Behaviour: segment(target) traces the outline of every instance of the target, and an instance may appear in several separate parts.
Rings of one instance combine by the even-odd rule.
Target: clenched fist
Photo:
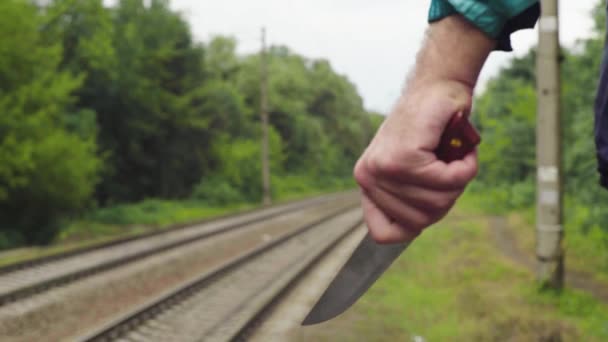
[[[392,112],[382,125],[371,143],[359,160],[354,171],[354,175],[362,190],[362,204],[366,223],[373,238],[380,243],[392,243],[412,240],[424,229],[444,217],[468,184],[477,174],[477,158],[475,152],[471,152],[462,160],[446,163],[438,159],[434,152],[437,148],[445,128],[454,114],[460,112],[468,113],[471,107],[472,91],[471,87],[458,81],[440,80],[429,80],[425,82],[412,82]]]
[[[475,150],[460,160],[446,163],[438,159],[434,152],[437,148],[446,126],[454,114],[461,112],[466,114],[470,112],[473,92],[479,74],[489,54],[496,47],[496,42],[459,15],[452,15],[430,25],[423,45],[419,53],[410,80],[397,104],[355,166],[354,175],[362,190],[362,205],[366,222],[371,235],[378,243],[392,243],[409,241],[419,235],[421,231],[445,216],[477,172],[477,158]]]

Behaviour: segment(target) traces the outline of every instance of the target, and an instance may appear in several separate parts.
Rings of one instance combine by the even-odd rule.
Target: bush
[[[241,192],[227,181],[218,177],[213,178],[207,178],[202,180],[195,188],[192,195],[193,199],[202,201],[214,205],[224,205],[244,202],[244,197]]]
[[[222,158],[215,172],[208,176],[203,177],[192,193],[192,199],[201,200],[211,204],[226,204],[250,202],[259,202],[262,197],[261,158],[260,144],[259,140],[243,139],[234,140],[227,136],[220,138],[214,147],[215,153]],[[276,174],[281,171],[284,158],[280,136],[271,128],[269,132],[271,173]]]
[[[473,196],[480,197],[484,200],[478,202],[481,207],[486,211],[495,214],[502,214],[510,210],[527,208],[533,205],[535,201],[535,184],[531,181],[520,182],[512,185],[502,184],[489,184],[485,182],[476,181],[470,185],[469,190]]]
[[[0,231],[0,250],[6,249],[10,248],[14,246],[23,244],[23,239],[21,235],[17,232],[15,231]]]
[[[508,202],[508,206],[513,209],[525,208],[533,205],[535,201],[535,186],[534,182],[530,180],[531,181],[520,182],[515,184],[508,188],[510,194]]]
[[[325,193],[349,189],[356,187],[356,183],[352,177],[341,178],[331,177],[317,177],[313,174],[308,174],[304,175],[290,175],[274,176],[272,179],[272,189],[273,197],[277,199],[288,199],[295,196],[310,195],[320,193]]]
[[[155,225],[162,224],[165,219],[177,210],[187,206],[187,202],[182,203],[157,199],[147,199],[138,203],[116,205],[111,207],[103,208],[93,211],[86,216],[88,220],[94,222],[113,225],[119,225],[123,226],[140,224],[149,225]]]

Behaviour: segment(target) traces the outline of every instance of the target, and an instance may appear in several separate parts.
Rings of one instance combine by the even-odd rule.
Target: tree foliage
[[[477,98],[474,119],[482,131],[483,142],[480,148],[480,181],[474,186],[483,193],[497,195],[501,206],[520,206],[533,204],[536,172],[535,147],[536,114],[535,67],[536,51],[532,48],[526,56],[516,58],[489,83],[486,90]],[[608,219],[608,193],[599,186],[593,134],[594,112],[593,108],[605,35],[605,4],[599,3],[593,11],[594,31],[591,37],[578,41],[574,47],[562,49],[561,77],[562,85],[562,121],[563,175],[566,198],[566,223],[571,226],[589,229],[596,227],[606,228],[600,224]]]
[[[233,201],[257,201],[261,199],[259,98],[260,62],[258,54],[238,55],[236,39],[218,36],[206,43],[194,41],[190,28],[180,13],[171,10],[168,0],[120,0],[110,7],[101,0],[55,0],[43,1],[5,0],[0,2],[0,198],[0,247],[17,243],[41,243],[51,241],[60,221],[89,208],[154,198],[177,199],[194,198],[211,203],[225,203]],[[339,178],[350,178],[352,166],[380,120],[367,113],[354,85],[343,76],[336,73],[327,61],[308,59],[281,46],[273,46],[269,54],[269,86],[272,180],[284,187],[288,179],[307,178],[306,183],[321,187]]]
[[[68,118],[81,114],[86,117],[88,113],[77,108],[72,93],[82,85],[82,76],[60,68],[63,51],[59,44],[47,41],[39,29],[48,23],[49,16],[38,15],[38,8],[23,1],[2,1],[0,5],[0,11],[4,19],[0,21],[0,35],[2,42],[0,49],[0,188],[0,232],[0,247],[10,239],[33,243],[46,241],[56,233],[57,220],[62,216],[82,207],[90,198],[97,180],[100,159],[96,154],[95,126],[91,122],[87,134],[70,125]]]

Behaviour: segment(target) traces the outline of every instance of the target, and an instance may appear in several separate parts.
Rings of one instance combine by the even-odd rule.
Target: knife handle
[[[435,152],[438,158],[439,159],[447,163],[457,160],[461,160],[469,153],[474,150],[481,140],[480,136],[476,130],[462,112],[457,112],[451,119],[447,125],[441,138],[440,143]]]

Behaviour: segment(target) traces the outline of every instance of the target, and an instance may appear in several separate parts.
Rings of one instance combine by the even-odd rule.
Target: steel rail
[[[279,216],[300,210],[341,197],[346,197],[347,193],[320,197],[307,200],[250,212],[208,221],[203,225],[220,222],[220,227],[211,231],[204,231],[199,234],[165,244],[161,244],[124,258],[120,258],[98,263],[90,267],[85,267],[79,270],[37,282],[0,294],[0,307],[7,304],[38,294],[55,287],[65,285],[84,278],[143,259],[147,257],[203,240],[207,238]],[[89,252],[101,250],[103,248],[96,247],[67,257],[56,259],[18,270],[21,271],[62,261],[71,257],[75,258],[80,257]],[[142,241],[146,238],[156,237],[161,234],[154,233],[145,237],[141,237],[127,241],[114,243],[105,248],[120,246],[128,248],[130,242]],[[171,231],[163,231],[162,234],[173,234],[188,228],[194,229],[195,226],[184,226]],[[221,220],[234,220],[238,221],[221,226]],[[0,275],[5,278],[12,275],[5,273]],[[254,217],[248,219],[248,215]]]
[[[188,281],[150,300],[128,313],[81,337],[77,341],[113,341],[137,329],[148,321],[153,319],[164,312],[178,304],[188,300],[192,296],[202,290],[215,281],[249,263],[252,259],[276,248],[288,241],[307,232],[325,222],[354,209],[357,206],[348,206],[312,222],[304,225],[270,242],[231,259],[221,265],[193,280]],[[356,223],[348,228],[346,232],[341,235],[320,253],[326,253],[341,239],[362,223],[360,218]],[[321,256],[317,255],[306,268]],[[235,331],[235,336],[244,329],[240,328]],[[251,322],[255,318],[251,318],[247,323]],[[255,315],[259,314],[259,309]]]
[[[172,224],[165,228],[151,231],[133,236],[119,238],[83,247],[73,249],[68,251],[56,253],[50,255],[38,257],[17,262],[2,266],[0,266],[0,275],[17,271],[64,259],[78,255],[88,253],[97,250],[135,241],[155,236],[175,231],[186,229],[196,225],[207,224],[230,218],[234,218],[251,214],[259,211],[272,209],[284,206],[289,206],[294,204],[307,202],[311,201],[315,202],[331,196],[338,196],[349,192],[343,192],[345,193],[327,195],[299,200],[294,200],[269,206],[253,208],[234,213],[230,213],[216,216],[209,218],[182,223]]]
[[[360,221],[348,229],[337,238],[321,250],[313,259],[309,261],[297,275],[291,279],[283,286],[281,288],[272,299],[260,306],[256,313],[253,315],[237,330],[233,334],[226,339],[233,342],[240,342],[247,341],[248,339],[260,324],[276,306],[298,283],[302,279],[327,255],[339,244],[346,239],[349,235],[354,233],[357,228],[364,222]]]

